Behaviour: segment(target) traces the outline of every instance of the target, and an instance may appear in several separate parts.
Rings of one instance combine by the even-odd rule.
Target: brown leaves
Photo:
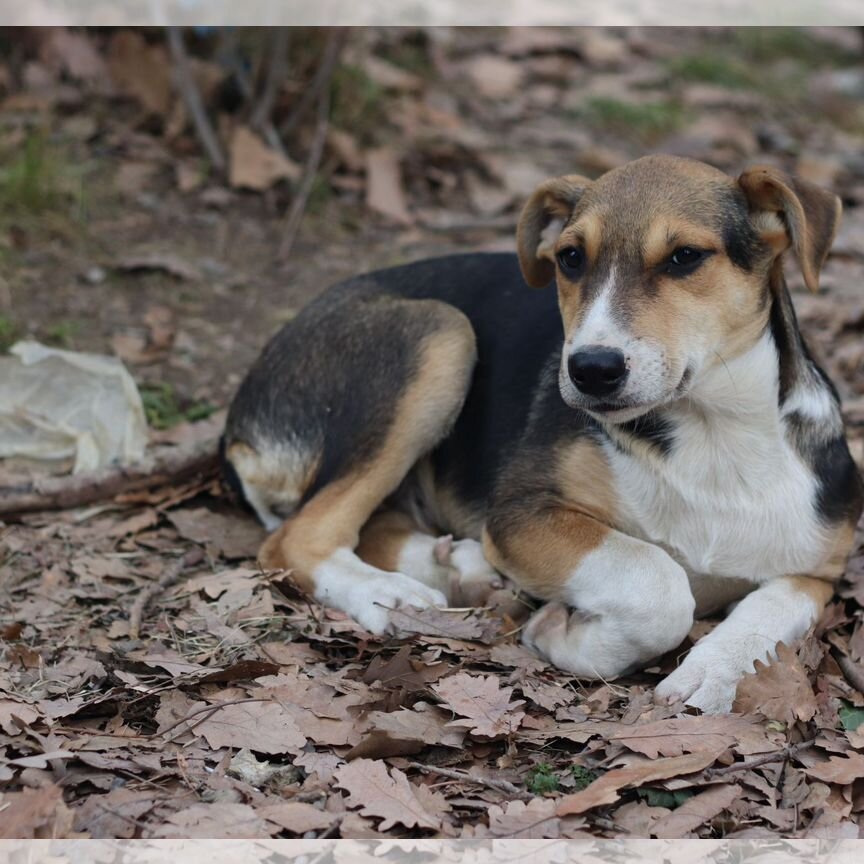
[[[673,718],[628,727],[612,735],[610,740],[622,743],[630,749],[653,759],[662,756],[679,756],[686,753],[717,752],[736,743],[749,736],[765,739],[755,718],[732,715],[712,716],[708,715]],[[768,744],[765,749],[773,749]]]
[[[247,747],[254,751],[267,754],[278,754],[299,751],[306,744],[306,739],[291,716],[278,703],[248,700],[240,703],[219,705],[203,708],[197,704],[187,718],[187,722],[196,735],[203,736],[211,748],[216,749],[224,747],[240,748]]]
[[[767,718],[785,723],[792,723],[796,720],[809,721],[816,712],[816,700],[806,672],[792,648],[780,643],[777,647],[777,660],[769,664],[756,661],[756,672],[745,676],[739,683],[733,710],[742,714],[758,713]]]
[[[518,710],[525,703],[521,700],[510,702],[513,688],[501,688],[499,679],[493,676],[483,677],[460,673],[442,680],[432,688],[454,712],[467,719],[452,721],[451,725],[466,727],[472,734],[492,738],[510,734],[516,730],[524,717],[524,711]]]
[[[864,777],[864,754],[857,752],[850,752],[848,756],[833,756],[827,762],[804,769],[804,773],[825,782],[845,785]]]
[[[245,126],[236,126],[232,136],[230,146],[230,157],[229,180],[234,187],[260,191],[267,189],[280,180],[286,179],[297,180],[300,175],[300,168],[289,159],[268,147],[261,139]]]
[[[404,773],[394,768],[389,774],[383,762],[366,759],[357,759],[336,771],[336,784],[349,793],[346,803],[349,808],[358,808],[363,816],[381,818],[380,830],[385,831],[397,824],[410,828],[422,828],[437,829],[440,825],[440,820],[429,814],[419,799],[415,789]]]
[[[632,787],[637,788],[656,781],[694,773],[702,770],[714,762],[721,750],[640,762],[628,767],[610,770],[581,791],[565,797],[558,804],[556,813],[560,816],[582,813],[595,807],[613,803],[619,798],[621,789]]]

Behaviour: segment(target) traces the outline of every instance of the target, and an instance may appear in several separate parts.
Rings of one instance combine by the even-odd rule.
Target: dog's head
[[[785,249],[792,247],[809,289],[818,290],[818,275],[834,236],[841,211],[836,196],[767,166],[750,168],[736,180],[703,163],[671,156],[649,156],[622,166],[593,181],[579,176],[565,176],[544,182],[525,205],[518,228],[518,249],[523,273],[530,286],[543,287],[556,278],[565,337],[559,380],[564,401],[611,422],[624,422],[684,395],[704,371],[743,353],[754,344],[766,327],[770,308],[770,275]]]

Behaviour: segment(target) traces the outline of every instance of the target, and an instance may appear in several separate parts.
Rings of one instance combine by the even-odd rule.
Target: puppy
[[[474,254],[435,259],[361,276],[327,290],[273,338],[243,382],[230,409],[223,444],[227,476],[272,533],[260,552],[263,566],[292,569],[297,582],[320,601],[344,611],[373,633],[388,631],[390,610],[401,605],[444,606],[455,593],[478,604],[503,573],[544,602],[523,631],[525,644],[578,677],[609,679],[679,646],[697,616],[738,604],[656,689],[657,700],[688,703],[708,712],[730,711],[740,677],[774,654],[776,643],[798,640],[817,619],[844,568],[863,501],[860,479],[846,446],[837,392],[809,354],[797,324],[781,264],[788,249],[814,292],[841,213],[837,197],[769,167],[753,167],[735,180],[698,161],[652,155],[609,172],[595,181],[568,175],[542,183],[526,204],[518,226],[518,254]]]

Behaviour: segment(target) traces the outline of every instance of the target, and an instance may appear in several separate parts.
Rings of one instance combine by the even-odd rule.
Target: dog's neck
[[[706,444],[705,453],[726,454],[729,459],[745,455],[739,450],[747,448],[767,466],[772,465],[783,449],[777,445],[789,438],[790,427],[794,432],[795,442],[842,433],[842,420],[838,403],[831,386],[811,358],[799,329],[791,299],[781,273],[771,287],[771,305],[768,323],[755,343],[743,353],[731,359],[721,358],[695,378],[687,395],[620,429],[607,429],[612,439],[625,445],[633,456],[653,461],[676,451],[683,438],[700,440]]]

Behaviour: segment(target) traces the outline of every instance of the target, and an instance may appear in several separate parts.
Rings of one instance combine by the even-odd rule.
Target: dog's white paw
[[[450,576],[448,590],[451,604],[455,606],[482,606],[492,592],[503,587],[504,583],[503,577],[489,564],[482,552],[482,546],[477,540],[467,539],[453,542],[451,538],[445,537],[437,541],[435,551],[436,559],[450,568]]]
[[[694,647],[678,668],[657,685],[653,699],[659,704],[674,704],[680,702],[700,709],[703,713],[710,714],[729,713],[732,709],[738,682],[743,673],[729,663],[727,659],[707,645]]]
[[[365,581],[352,590],[343,608],[363,628],[376,635],[396,632],[390,616],[391,611],[406,606],[421,608],[447,606],[447,597],[441,592],[400,573],[388,573],[388,574]]]

